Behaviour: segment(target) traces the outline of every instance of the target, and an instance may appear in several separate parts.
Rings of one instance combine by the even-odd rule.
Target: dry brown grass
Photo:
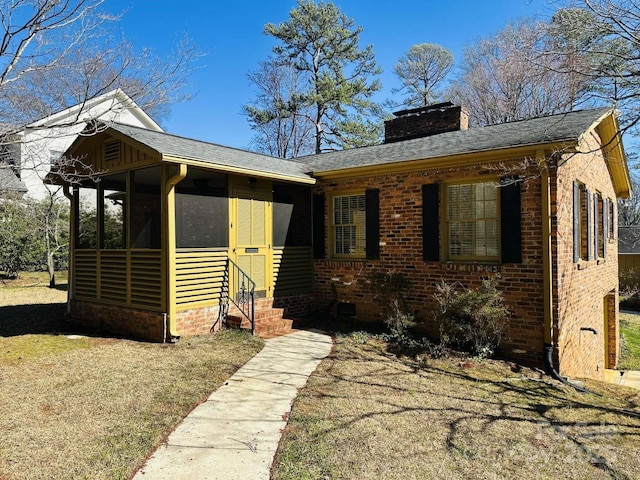
[[[637,453],[640,448],[640,392],[590,381],[587,385],[604,396],[580,393],[571,388],[552,381],[538,372],[502,362],[491,361],[470,365],[453,360],[401,361],[386,352],[382,343],[370,340],[362,346],[347,338],[338,341],[332,355],[322,363],[296,401],[273,470],[275,479],[491,479],[514,478],[541,479],[640,479]]]
[[[238,332],[233,332],[184,340],[174,345],[151,344],[119,339],[83,337],[75,340],[56,333],[66,328],[57,313],[64,313],[65,292],[29,287],[26,293],[17,288],[0,288],[0,325],[0,433],[0,479],[126,479],[190,410],[204,399],[262,347],[262,340]]]

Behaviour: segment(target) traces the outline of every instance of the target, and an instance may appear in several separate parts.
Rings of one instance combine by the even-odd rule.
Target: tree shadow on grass
[[[52,304],[35,304],[11,306],[4,306],[0,307],[0,337],[16,336],[30,334],[59,333],[63,331],[68,330],[70,326],[65,322],[66,308],[66,303],[54,303]]]
[[[346,435],[354,435],[351,427],[369,419],[417,413],[420,425],[442,425],[445,436],[442,452],[449,452],[451,462],[468,462],[470,468],[485,468],[485,464],[470,465],[497,452],[505,455],[517,453],[509,444],[522,445],[529,458],[527,462],[555,463],[560,469],[567,459],[578,469],[599,469],[605,477],[620,480],[636,478],[637,471],[624,452],[629,447],[616,449],[615,444],[624,441],[628,447],[640,444],[640,409],[637,394],[617,395],[607,398],[579,392],[535,373],[512,375],[502,368],[488,375],[483,368],[456,368],[454,363],[427,361],[418,366],[414,361],[404,361],[387,356],[383,349],[361,346],[334,351],[327,359],[320,375],[321,379],[309,397],[330,406],[354,401],[353,395],[361,395],[358,412],[346,411],[333,422],[323,421],[323,428],[316,435],[330,435],[336,432]],[[409,375],[412,382],[401,381]],[[316,405],[310,411],[322,410]],[[359,367],[343,367],[357,363]],[[600,388],[608,389],[604,383]]]

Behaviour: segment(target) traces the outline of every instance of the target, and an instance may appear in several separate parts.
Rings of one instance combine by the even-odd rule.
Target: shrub
[[[440,328],[441,342],[444,346],[460,349],[478,357],[483,358],[491,355],[500,343],[508,326],[509,310],[504,306],[502,293],[497,289],[494,279],[483,280],[479,288],[466,288],[458,284],[450,284],[444,281],[437,285],[435,296],[438,306],[435,312],[435,318]]]
[[[389,339],[400,343],[405,339],[409,338],[409,330],[415,323],[413,315],[407,312],[403,294],[409,287],[410,283],[404,275],[393,272],[375,271],[368,276],[368,287],[369,291],[373,292],[377,301],[381,304],[383,320],[390,332]]]

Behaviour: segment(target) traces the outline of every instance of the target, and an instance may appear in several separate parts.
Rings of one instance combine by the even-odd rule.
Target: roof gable
[[[190,164],[232,173],[252,175],[268,178],[274,178],[310,184],[315,183],[315,179],[306,173],[308,169],[304,164],[291,160],[283,159],[178,136],[123,124],[111,123],[107,127],[103,134],[111,135],[140,148],[151,150],[163,161]],[[80,136],[68,150],[68,154],[72,155],[88,137]]]
[[[28,125],[26,129],[34,129],[53,126],[99,119],[104,119],[105,115],[112,111],[117,118],[117,112],[126,111],[132,115],[146,128],[156,131],[163,131],[163,129],[140,107],[127,95],[121,89],[117,89],[93,98],[41,119]]]

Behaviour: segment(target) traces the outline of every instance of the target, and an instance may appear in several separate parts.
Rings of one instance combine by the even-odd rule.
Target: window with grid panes
[[[346,256],[361,257],[365,257],[366,234],[365,236],[366,218],[366,208],[365,193],[360,194],[344,195],[333,197],[333,254],[337,257]]]
[[[499,246],[500,235],[499,226],[499,191],[497,182],[479,182],[476,183],[448,184],[446,190],[446,200],[447,210],[446,223],[448,258],[452,260],[480,260],[495,261],[499,260],[500,251]]]

